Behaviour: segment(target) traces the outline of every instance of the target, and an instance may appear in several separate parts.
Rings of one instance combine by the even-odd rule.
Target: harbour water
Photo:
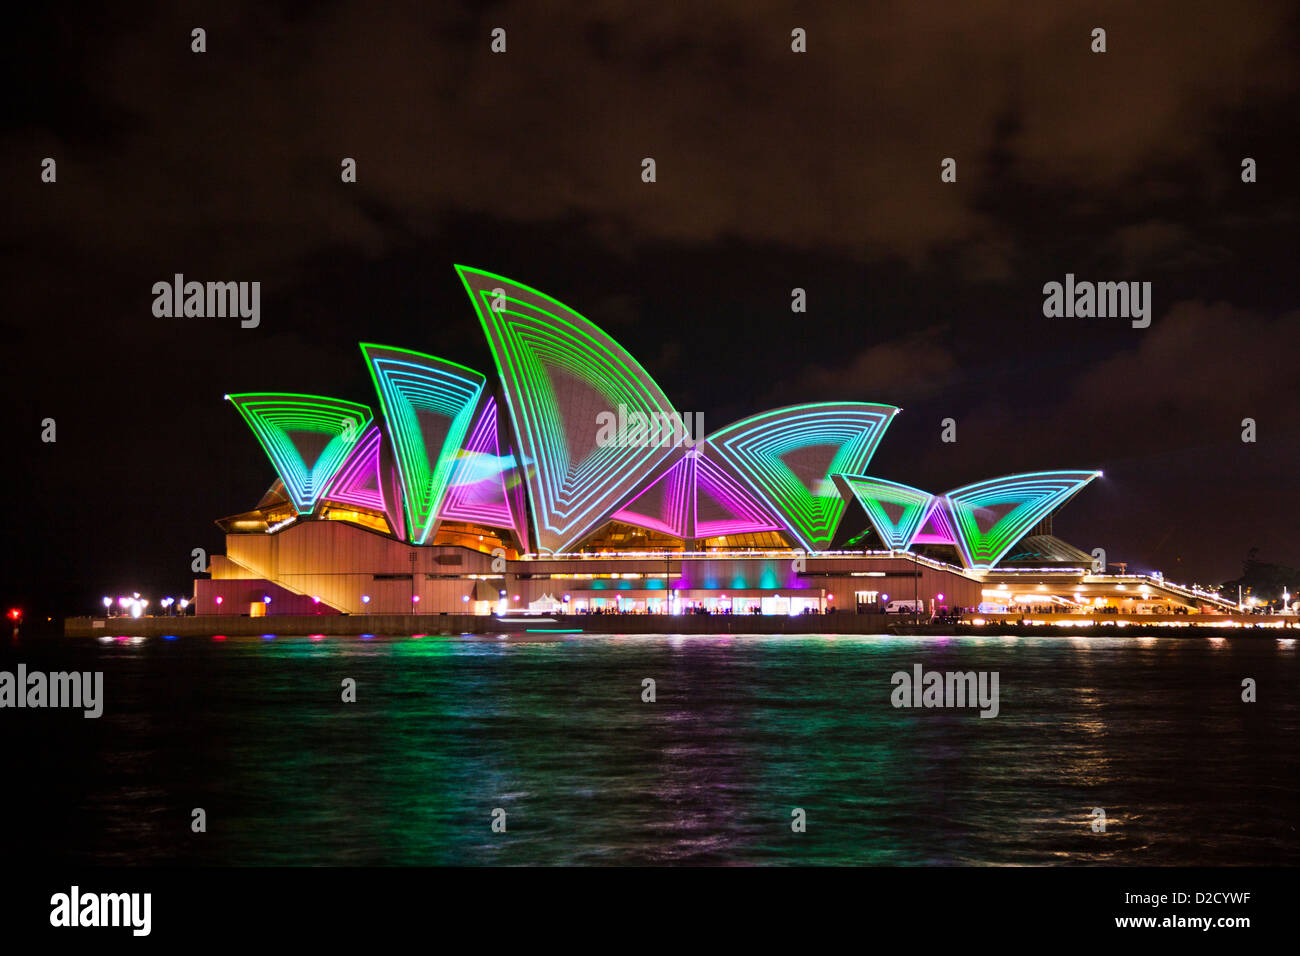
[[[75,864],[295,865],[742,864],[964,865],[1047,864],[1187,865],[1300,863],[1297,662],[1295,642],[1272,640],[1117,638],[580,635],[287,637],[19,639],[0,648],[0,670],[103,671],[104,715],[88,720],[77,710],[0,709],[6,859]],[[923,670],[997,673],[1000,702],[992,720],[971,708],[899,708],[891,703],[891,674]],[[1244,678],[1256,681],[1257,702],[1242,702]],[[194,809],[203,809],[207,832],[193,833]],[[355,702],[344,702],[347,680],[355,681]],[[791,828],[802,809],[806,830]]]

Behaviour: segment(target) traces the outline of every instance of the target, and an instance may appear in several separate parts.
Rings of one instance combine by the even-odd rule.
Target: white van
[[[915,600],[892,600],[888,602],[885,609],[885,613],[914,614],[922,614],[927,613],[926,602],[920,598]]]

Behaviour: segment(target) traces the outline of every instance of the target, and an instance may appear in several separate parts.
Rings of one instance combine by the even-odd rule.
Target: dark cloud
[[[811,399],[842,400],[883,400],[883,396],[889,396],[889,403],[904,405],[911,399],[936,395],[951,386],[955,380],[957,363],[949,345],[950,330],[942,326],[923,330],[900,340],[873,344],[849,357],[846,364],[829,367],[814,365],[782,384],[774,396],[777,402],[807,401]]]
[[[1294,60],[1285,42],[1291,5],[1263,0],[1218,9],[1175,2],[942,5],[892,3],[814,12],[738,0],[701,10],[679,5],[647,15],[643,4],[497,4],[473,14],[418,5],[331,4],[308,18],[258,3],[178,13],[166,8],[109,29],[86,53],[85,84],[98,112],[119,118],[116,135],[91,149],[65,117],[48,117],[7,135],[8,174],[29,173],[35,156],[59,156],[63,169],[57,196],[15,209],[13,226],[24,233],[57,228],[61,241],[136,258],[156,256],[160,238],[178,255],[202,254],[267,269],[290,268],[311,251],[338,244],[369,255],[435,229],[449,207],[512,222],[578,216],[598,233],[632,228],[640,240],[709,241],[727,237],[922,261],[942,244],[977,240],[983,247],[968,254],[979,276],[1007,275],[996,248],[1018,240],[980,205],[1000,148],[1003,176],[1035,183],[1065,183],[1102,195],[1165,163],[1191,163],[1226,189],[1233,171],[1210,170],[1221,111],[1250,97],[1268,99],[1295,82]],[[342,156],[358,159],[361,182],[349,191],[337,181]],[[189,28],[202,20],[208,30],[209,53],[189,53]],[[791,54],[788,31],[796,24],[808,30],[810,54]],[[487,34],[496,24],[508,29],[509,53],[491,54]],[[1088,32],[1100,24],[1109,30],[1109,53],[1091,54]],[[649,187],[638,178],[643,156],[657,159],[659,182]],[[939,183],[939,160],[958,158],[958,184]]]

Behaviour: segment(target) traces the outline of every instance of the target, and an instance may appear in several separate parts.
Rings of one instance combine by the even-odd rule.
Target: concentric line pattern
[[[890,405],[862,403],[821,403],[788,407],[761,413],[726,427],[708,438],[705,453],[712,453],[782,518],[787,531],[801,548],[816,551],[830,543],[846,503],[831,479],[834,474],[862,474],[898,408]]]
[[[511,523],[523,551],[531,553],[531,523],[528,516],[527,471],[531,463],[521,459],[512,439],[505,446],[506,457],[515,463],[513,468],[503,474]],[[508,433],[508,426],[498,410],[498,439],[502,440],[503,431]]]
[[[380,443],[379,454],[379,473],[387,520],[392,534],[399,539],[408,540],[404,497],[403,482],[398,465],[396,454],[391,441],[385,440]]]
[[[935,502],[935,495],[907,485],[867,476],[837,475],[834,480],[861,504],[878,536],[890,550],[908,550]]]
[[[379,395],[388,435],[393,447],[402,484],[407,538],[415,544],[424,544],[435,529],[436,521],[458,452],[471,422],[487,379],[479,372],[443,359],[404,349],[365,343],[360,344]]]
[[[373,418],[371,408],[361,404],[323,396],[282,393],[245,393],[226,396],[237,408],[261,443],[299,514],[310,513]]]
[[[1096,471],[1055,471],[1013,475],[988,480],[947,492],[946,498],[957,535],[957,543],[964,562],[969,568],[986,569],[995,566],[1016,543],[1038,522],[1062,505],[1098,475]]]
[[[506,494],[505,473],[514,467],[511,460],[500,455],[497,427],[497,409],[495,400],[489,397],[483,404],[482,409],[461,450],[457,453],[440,514],[441,519],[469,521],[495,527],[512,527],[513,523]]]
[[[540,553],[564,552],[605,521],[647,481],[670,456],[681,452],[667,443],[600,441],[599,416],[610,414],[627,421],[640,414],[657,423],[677,414],[652,378],[617,342],[588,320],[551,297],[507,278],[462,266],[457,267],[492,349],[521,458],[530,463],[525,473],[531,507],[533,548]]]
[[[694,460],[688,456],[681,459],[613,516],[613,519],[685,539],[692,536],[689,519],[694,499]]]
[[[371,424],[342,465],[324,497],[330,501],[353,504],[384,512],[385,506],[379,468],[382,433],[378,426]]]
[[[951,518],[948,503],[943,496],[935,496],[925,519],[921,522],[918,532],[913,536],[912,545],[929,544],[957,545],[957,535]]]
[[[693,525],[695,537],[703,539],[713,537],[775,530],[784,531],[786,526],[779,517],[706,455],[700,452],[694,456],[695,468],[692,500],[694,507]],[[721,509],[729,514],[725,517],[701,517],[701,503],[707,508]]]

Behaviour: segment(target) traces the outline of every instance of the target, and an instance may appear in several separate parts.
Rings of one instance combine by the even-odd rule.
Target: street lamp
[[[914,624],[919,624],[919,582],[920,574],[919,563],[913,554],[914,569],[913,573],[914,585],[914,599],[912,609],[913,610]]]

